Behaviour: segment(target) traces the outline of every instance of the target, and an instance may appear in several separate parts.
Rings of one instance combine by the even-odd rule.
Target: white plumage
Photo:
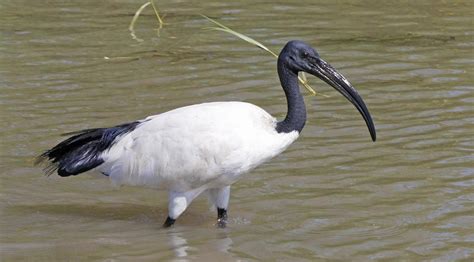
[[[262,109],[249,103],[239,102],[214,102],[183,107],[161,114],[148,117],[133,131],[116,139],[119,141],[103,154],[105,163],[97,168],[102,172],[108,174],[113,181],[118,184],[140,185],[175,191],[188,191],[201,187],[205,189],[223,187],[231,184],[236,181],[238,177],[277,155],[287,148],[298,136],[298,132],[284,133],[278,133],[275,129],[277,121],[272,116]]]

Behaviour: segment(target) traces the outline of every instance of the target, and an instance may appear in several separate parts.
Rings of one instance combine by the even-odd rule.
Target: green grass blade
[[[204,15],[201,15],[209,21],[217,25],[219,27],[213,27],[209,28],[209,29],[221,31],[226,32],[238,37],[239,38],[264,50],[268,52],[274,56],[274,57],[278,57],[279,56],[261,43],[252,38],[240,33],[239,33],[220,23],[215,20],[208,17]]]
[[[278,57],[278,55],[272,51],[262,44],[255,40],[247,36],[237,32],[231,29],[226,28],[214,27],[209,29],[214,30],[226,32],[238,37],[239,38],[247,42],[256,46],[261,49],[266,51],[273,55],[274,57]]]
[[[202,18],[203,17],[218,26],[216,27],[211,27],[207,29],[209,29],[218,31],[222,31],[233,35],[251,44],[256,46],[261,49],[266,51],[272,55],[276,58],[278,58],[278,55],[274,52],[261,43],[254,39],[238,32],[237,32],[226,26],[213,19],[201,14]],[[320,95],[326,97],[330,97],[328,96],[317,92],[308,84],[308,80],[306,78],[305,74],[303,73],[302,75],[298,77],[299,82],[309,91],[312,96]]]

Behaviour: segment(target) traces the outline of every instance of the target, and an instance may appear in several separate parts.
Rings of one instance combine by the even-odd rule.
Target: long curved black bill
[[[333,87],[338,91],[352,103],[357,109],[360,113],[364,119],[366,123],[372,139],[375,143],[376,139],[376,132],[374,124],[371,116],[363,100],[360,96],[357,91],[343,75],[339,73],[329,64],[323,60],[319,58],[314,60],[313,68],[310,73],[311,73],[324,81]]]

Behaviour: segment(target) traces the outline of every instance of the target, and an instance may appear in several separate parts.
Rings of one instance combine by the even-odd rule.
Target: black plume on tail
[[[103,152],[107,150],[117,141],[116,138],[132,131],[142,122],[138,121],[109,128],[105,128],[89,129],[66,134],[64,135],[74,135],[63,141],[51,149],[46,151],[38,157],[37,163],[48,160],[49,164],[45,169],[46,173],[49,175],[53,173],[57,170],[58,175],[63,177],[80,174],[98,166],[104,162],[101,156]]]

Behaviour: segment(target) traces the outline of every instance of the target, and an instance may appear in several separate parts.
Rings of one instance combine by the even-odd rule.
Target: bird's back
[[[277,133],[275,129],[276,120],[264,110],[252,104],[241,102],[217,102],[194,105],[180,108],[161,114],[146,118],[136,129],[120,138],[103,156],[105,162],[98,169],[109,175],[113,181],[122,184],[142,185],[172,189],[188,190],[205,184],[228,185],[235,181],[239,175],[247,172],[278,154],[288,147],[298,136],[298,132],[286,133]]]

